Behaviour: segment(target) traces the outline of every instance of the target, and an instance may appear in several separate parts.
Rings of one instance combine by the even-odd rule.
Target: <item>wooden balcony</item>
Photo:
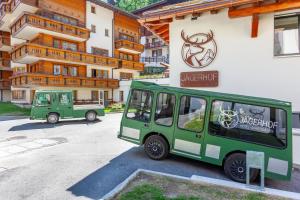
[[[104,66],[117,68],[119,64],[119,60],[115,58],[108,57],[80,52],[77,52],[50,47],[29,43],[21,45],[12,51],[11,57],[14,62],[25,64],[32,64],[40,60],[46,60],[55,62],[59,62],[72,64],[80,64],[80,65],[84,64],[89,65]]]
[[[131,41],[127,40],[117,40],[115,43],[115,47],[117,50],[126,52],[135,54],[139,54],[143,52],[144,52],[144,45]]]
[[[3,79],[1,80],[0,81],[0,89],[3,90],[10,90],[11,86],[11,82],[12,81]]]
[[[88,40],[90,36],[90,32],[88,29],[64,23],[37,15],[29,13],[25,13],[15,21],[15,23],[11,26],[11,30],[12,36],[18,38],[26,40],[30,40],[34,39],[37,35],[41,33],[50,34],[50,35],[64,38],[81,42]]]
[[[0,24],[1,30],[8,31],[10,31],[10,27],[12,22],[20,15],[24,12],[26,12],[35,13],[38,9],[36,3],[38,1],[30,0],[9,0],[6,2],[2,2],[0,5],[0,18],[1,22]]]
[[[12,82],[12,86],[17,87],[48,87],[46,86],[55,87],[73,87],[94,88],[108,88],[115,89],[119,87],[119,80],[113,79],[102,79],[96,78],[82,77],[60,76],[49,75],[45,74],[27,73],[22,73],[24,74],[13,75],[15,76],[11,77]]]
[[[120,68],[124,69],[128,69],[140,71],[144,71],[144,65],[146,64],[142,63],[133,61],[123,60],[122,59]]]
[[[7,36],[0,36],[0,51],[10,51],[12,50],[11,43],[11,38]]]

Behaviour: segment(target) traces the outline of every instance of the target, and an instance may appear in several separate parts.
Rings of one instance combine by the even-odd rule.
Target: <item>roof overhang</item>
[[[232,18],[252,16],[252,28],[251,37],[257,37],[259,20],[259,15],[269,13],[282,11],[300,8],[300,0],[212,0],[205,0],[207,1],[199,0],[195,0],[187,2],[176,4],[169,6],[164,7],[160,9],[146,12],[143,15],[138,21],[145,27],[154,34],[162,39],[169,44],[169,25],[174,19],[179,20],[184,19],[188,15],[192,15],[192,17],[200,17],[202,13],[206,12],[210,12],[212,14],[217,14],[219,10],[228,9],[228,16]]]

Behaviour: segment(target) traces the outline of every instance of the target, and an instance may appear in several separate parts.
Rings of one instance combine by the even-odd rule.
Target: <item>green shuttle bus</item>
[[[151,159],[162,160],[170,153],[209,163],[223,167],[226,175],[234,181],[246,182],[246,151],[252,151],[263,152],[265,160],[265,177],[282,180],[290,180],[292,167],[292,150],[291,103],[277,100],[196,90],[162,86],[156,84],[144,82],[133,82],[121,124],[119,138],[140,145],[144,145],[145,152]],[[260,170],[252,169],[250,175],[252,181],[257,178]]]

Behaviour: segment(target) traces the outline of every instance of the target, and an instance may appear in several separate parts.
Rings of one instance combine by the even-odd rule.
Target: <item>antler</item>
[[[189,35],[185,36],[184,29],[183,31],[182,29],[181,36],[184,41],[185,42],[189,44],[197,44],[195,45],[199,44],[196,42],[198,42],[198,38],[197,37],[196,41],[192,42],[194,41],[191,41],[189,36],[187,36]]]
[[[189,36],[187,36],[189,35],[185,36],[184,30],[182,30],[181,35],[182,38],[186,43],[196,45],[203,45],[211,41],[212,40],[213,40],[214,35],[211,29],[210,31],[211,32],[206,35],[207,37],[207,39],[205,40],[200,41],[202,42],[198,42],[198,37],[195,41],[191,41]]]

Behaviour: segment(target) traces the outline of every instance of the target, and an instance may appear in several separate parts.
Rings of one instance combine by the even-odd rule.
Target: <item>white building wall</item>
[[[300,57],[273,57],[273,51],[274,29],[274,14],[269,14],[260,16],[259,27],[259,33],[257,38],[251,38],[251,17],[232,19],[228,19],[228,12],[226,10],[214,15],[207,13],[198,18],[198,20],[191,21],[190,16],[182,20],[174,20],[170,27],[170,66],[170,82],[172,86],[180,86],[180,73],[192,71],[206,71],[215,70],[219,71],[219,86],[215,88],[197,88],[202,89],[255,96],[272,98],[290,101],[293,103],[293,110],[300,110],[300,91],[298,88],[300,84],[299,73],[299,69]],[[213,63],[204,69],[195,69],[187,66],[182,59],[181,52],[183,41],[180,35],[183,29],[188,36],[199,32],[208,33],[211,29],[214,33],[218,49],[218,53]]]
[[[91,54],[91,49],[92,47],[96,47],[109,50],[109,56],[113,56],[113,21],[114,15],[113,11],[92,3],[88,1],[86,1],[86,24],[87,28],[91,29],[91,26],[94,25],[96,26],[96,33],[91,33],[90,38],[87,42],[87,52]],[[95,6],[96,10],[96,14],[92,13],[91,10],[91,5]],[[109,29],[109,37],[105,37],[105,29]]]
[[[9,90],[1,90],[0,93],[0,101],[4,102],[8,102],[11,101],[11,91]]]

